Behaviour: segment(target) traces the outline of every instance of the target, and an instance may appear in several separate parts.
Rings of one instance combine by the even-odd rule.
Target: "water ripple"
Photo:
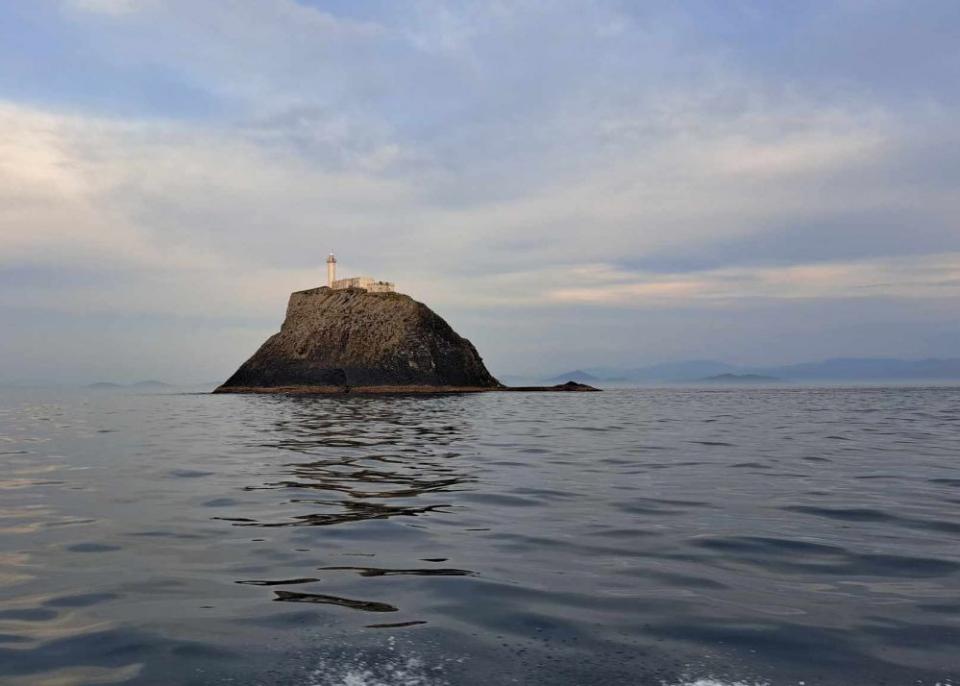
[[[960,579],[960,483],[956,470],[960,389],[616,389],[587,397],[518,395],[320,398],[184,395],[0,396],[0,684],[126,683],[146,686],[211,683],[425,686],[509,683],[564,685],[614,684],[712,686],[880,683],[934,685],[955,673]]]

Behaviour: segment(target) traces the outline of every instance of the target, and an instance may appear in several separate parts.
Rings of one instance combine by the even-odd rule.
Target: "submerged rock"
[[[425,305],[404,294],[370,292],[357,288],[334,290],[322,287],[291,294],[281,331],[274,335],[215,392],[421,392],[491,390],[504,388],[501,383],[489,373],[474,346]]]

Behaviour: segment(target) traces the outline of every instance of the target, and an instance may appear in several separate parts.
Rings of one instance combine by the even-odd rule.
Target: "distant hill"
[[[673,381],[695,381],[710,376],[726,373],[734,373],[740,371],[739,367],[724,362],[713,360],[690,360],[676,362],[662,363],[639,367],[630,368],[610,367],[591,367],[571,373],[577,373],[591,375],[595,381],[625,381],[650,382]],[[552,378],[559,379],[564,375],[560,375]]]
[[[151,389],[172,388],[173,386],[167,383],[155,380],[144,380],[131,384],[130,387],[137,389]]]
[[[629,368],[603,367],[591,367],[573,372],[588,375],[574,379],[590,381],[667,382],[700,381],[724,375],[744,376],[749,375],[765,377],[776,380],[820,381],[936,380],[941,381],[960,380],[960,358],[934,358],[914,360],[895,358],[831,358],[825,360],[778,366],[760,366],[736,365],[714,360],[689,360]]]
[[[690,381],[701,379],[705,377],[727,373],[735,373],[740,370],[733,365],[719,361],[711,360],[691,360],[685,361],[656,364],[642,367],[627,369],[611,375],[630,381],[661,381],[665,380]]]
[[[960,379],[960,358],[908,360],[894,358],[833,358],[821,361],[804,363],[778,367],[756,368],[750,372],[802,380],[885,380],[908,379],[912,380],[933,379],[943,380]]]
[[[748,384],[751,383],[764,383],[780,381],[777,377],[768,376],[756,374],[738,374],[726,373],[707,377],[699,380],[703,382]]]
[[[543,380],[550,383],[563,383],[567,381],[575,381],[580,383],[584,383],[600,381],[598,377],[582,370],[574,370]]]

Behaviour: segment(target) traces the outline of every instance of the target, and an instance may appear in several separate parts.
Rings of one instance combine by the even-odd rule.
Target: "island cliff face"
[[[372,292],[357,288],[335,290],[322,287],[291,294],[281,331],[274,335],[215,392],[251,392],[440,391],[495,390],[504,388],[488,371],[474,346],[455,332],[444,320],[425,305],[403,294]]]

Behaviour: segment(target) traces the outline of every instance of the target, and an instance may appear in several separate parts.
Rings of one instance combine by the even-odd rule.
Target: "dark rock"
[[[591,386],[570,380],[565,383],[552,386],[528,386],[506,387],[501,390],[505,391],[526,392],[596,392],[602,390]]]
[[[291,294],[281,332],[269,338],[253,356],[215,392],[418,392],[495,390],[503,387],[488,371],[473,345],[459,335],[440,317],[425,305],[399,293],[374,293],[359,289],[334,290],[322,287]]]
[[[549,383],[560,383],[568,381],[574,381],[582,383],[587,382],[593,382],[600,381],[600,379],[592,374],[579,369],[559,375],[543,380]]]
[[[599,391],[600,389],[571,380],[564,383],[554,386],[552,390],[563,391],[571,391],[575,392],[592,391]]]

